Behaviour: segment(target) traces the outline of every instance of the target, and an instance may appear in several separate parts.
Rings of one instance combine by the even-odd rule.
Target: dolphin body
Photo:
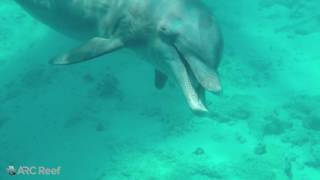
[[[155,67],[155,85],[158,89],[162,89],[169,77],[174,79],[181,88],[186,99],[190,107],[194,112],[201,113],[208,111],[205,102],[205,90],[217,93],[221,91],[221,86],[217,71],[221,58],[223,43],[222,36],[218,27],[209,9],[199,0],[14,0],[19,4],[34,17],[55,30],[73,38],[83,41],[83,45],[76,48],[54,58],[50,62],[57,65],[65,65],[78,63],[93,59],[123,48],[129,48],[141,55]]]

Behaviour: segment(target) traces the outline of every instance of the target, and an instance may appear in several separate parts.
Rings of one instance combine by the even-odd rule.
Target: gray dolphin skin
[[[141,55],[155,67],[155,85],[158,89],[162,89],[165,85],[168,79],[174,79],[181,88],[183,93],[186,98],[190,108],[197,113],[203,113],[208,111],[205,102],[205,90],[215,93],[221,92],[221,86],[217,71],[219,66],[223,47],[223,42],[221,33],[209,9],[205,6],[201,0],[14,0],[19,4],[34,17],[55,30],[68,36],[84,42],[82,45],[52,59],[50,63],[57,65],[65,65],[78,63],[93,59],[123,48],[129,48]]]

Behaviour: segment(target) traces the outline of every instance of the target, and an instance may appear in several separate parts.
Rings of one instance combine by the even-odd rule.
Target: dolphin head
[[[179,4],[171,8],[158,24],[158,31],[159,35],[164,42],[175,49],[179,53],[180,57],[190,69],[191,73],[204,89],[216,93],[221,91],[221,87],[217,71],[218,67],[220,63],[223,46],[222,36],[218,27],[209,9],[208,9],[198,1],[189,0],[185,0],[183,4]]]

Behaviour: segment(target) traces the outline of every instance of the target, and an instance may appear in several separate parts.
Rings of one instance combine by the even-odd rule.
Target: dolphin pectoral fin
[[[180,86],[181,87],[191,109],[197,114],[202,114],[208,112],[207,108],[206,107],[201,100],[198,95],[191,82],[186,68],[184,64],[179,59],[177,60],[173,60],[169,62],[170,66],[177,81]]]
[[[203,87],[207,90],[212,92],[219,93],[222,89],[218,74],[215,70],[212,69],[208,66],[199,60],[195,58],[191,57],[187,57],[186,59],[196,78]]]
[[[69,52],[57,57],[52,59],[50,62],[51,64],[60,65],[65,65],[78,63],[92,59],[103,55],[112,52],[121,48],[124,47],[124,43],[119,39],[111,39],[99,38],[97,37],[90,40],[86,43],[79,47],[74,49]]]
[[[155,70],[155,84],[156,88],[160,90],[163,89],[168,79],[168,77],[163,73],[158,70]]]

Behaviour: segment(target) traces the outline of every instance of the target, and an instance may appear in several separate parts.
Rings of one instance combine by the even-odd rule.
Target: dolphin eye
[[[177,37],[178,33],[179,32],[177,32],[173,29],[170,27],[166,25],[160,25],[159,28],[159,33],[164,36],[168,38],[169,38],[173,39]]]
[[[161,25],[159,28],[160,32],[165,33],[165,34],[168,33],[168,29],[166,25]]]

